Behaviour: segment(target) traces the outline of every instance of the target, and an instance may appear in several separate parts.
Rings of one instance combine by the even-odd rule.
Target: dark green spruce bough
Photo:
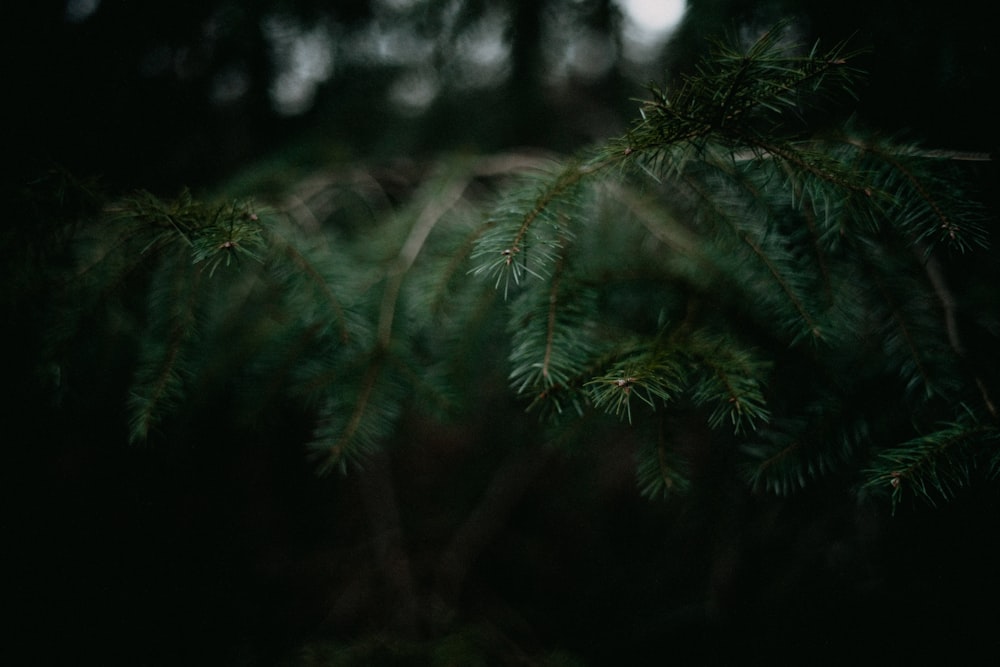
[[[891,492],[894,506],[909,492],[932,501],[948,498],[978,475],[995,479],[1000,461],[996,407],[990,392],[998,379],[970,362],[956,308],[960,303],[980,327],[997,329],[991,295],[957,294],[949,285],[953,271],[969,272],[955,283],[975,281],[972,255],[987,248],[988,211],[968,196],[952,155],[928,152],[838,128],[805,134],[810,113],[851,92],[859,75],[842,48],[796,56],[773,30],[743,52],[722,46],[674,91],[654,89],[629,133],[515,192],[496,210],[475,249],[476,273],[487,276],[510,300],[511,380],[515,390],[544,415],[571,422],[596,409],[616,414],[645,435],[637,466],[642,489],[650,497],[686,487],[685,461],[671,445],[683,415],[703,414],[715,437],[731,440],[751,485],[784,495],[822,475],[854,471],[859,490]]]
[[[135,352],[129,403],[132,441],[169,439],[191,421],[193,407],[225,394],[230,429],[251,428],[281,405],[305,406],[317,426],[310,446],[321,472],[349,469],[398,436],[401,415],[468,418],[482,413],[500,374],[534,414],[521,425],[502,424],[506,437],[566,447],[597,445],[626,431],[639,442],[638,475],[643,494],[658,498],[690,487],[690,434],[696,423],[743,466],[748,485],[783,495],[827,474],[867,491],[942,500],[979,478],[996,478],[998,463],[995,368],[977,362],[984,335],[998,328],[985,263],[987,211],[964,191],[966,162],[844,128],[809,129],[816,115],[851,93],[859,75],[842,49],[804,54],[784,45],[775,29],[743,52],[722,46],[674,91],[654,90],[630,132],[566,164],[536,163],[528,170],[512,156],[445,159],[396,206],[366,177],[348,175],[310,193],[300,189],[281,215],[238,202],[211,207],[184,197],[172,203],[141,194],[76,232],[79,263],[48,344],[56,377],[74,334],[100,310],[110,343]],[[123,285],[145,291],[137,300],[109,296]],[[487,200],[495,204],[484,226],[481,211]]]

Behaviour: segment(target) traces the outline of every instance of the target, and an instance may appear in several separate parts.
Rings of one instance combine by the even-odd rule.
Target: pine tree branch
[[[557,209],[570,204],[572,192],[588,177],[608,166],[610,162],[580,166],[574,162],[561,168],[550,181],[531,180],[528,185],[517,188],[511,198],[517,197],[518,203],[509,202],[492,216],[472,255],[472,259],[486,258],[484,262],[470,272],[474,274],[487,274],[495,277],[495,289],[504,284],[504,298],[507,298],[511,284],[520,285],[523,276],[532,275],[542,280],[548,263],[553,263],[559,254],[560,241],[566,239],[570,233],[563,223],[569,220],[568,216],[561,215]],[[539,265],[537,270],[528,264],[529,234],[543,220],[549,221],[552,230],[537,232],[537,242],[531,244],[534,249],[532,257]],[[525,213],[520,207],[520,201],[530,202]],[[556,239],[547,237],[547,233],[555,233]]]
[[[898,305],[881,278],[870,266],[869,272],[888,308],[890,316],[895,324],[895,328],[899,331],[921,380],[927,394],[930,394],[934,384],[921,356],[919,347],[915,341],[914,335],[910,330],[909,326]]]
[[[737,236],[744,244],[752,250],[754,254],[766,268],[768,272],[785,295],[805,325],[805,332],[817,341],[824,338],[822,329],[810,314],[802,301],[789,284],[770,256],[764,252],[760,245],[743,232],[738,232]]]
[[[153,308],[161,311],[151,313],[148,336],[144,340],[145,354],[137,373],[127,404],[131,413],[129,441],[132,445],[146,440],[150,429],[181,401],[184,394],[184,383],[181,369],[186,360],[184,347],[194,335],[195,323],[194,312],[197,302],[200,271],[191,276],[185,266],[170,265],[161,269],[161,280],[168,280],[168,290],[152,303]],[[161,341],[159,335],[161,327],[166,329],[166,341]]]
[[[994,452],[1000,436],[995,425],[980,423],[972,411],[961,405],[962,411],[954,421],[942,424],[937,429],[879,453],[866,472],[865,488],[879,491],[891,487],[893,511],[902,501],[904,492],[909,491],[934,505],[940,500],[948,501],[972,482],[972,473],[983,453]]]
[[[957,301],[947,283],[942,266],[936,255],[930,253],[925,255],[924,267],[928,278],[941,304],[945,320],[945,325],[950,345],[957,355],[963,359],[967,358],[966,350],[960,336],[957,315]],[[993,418],[997,420],[998,414],[996,406],[990,395],[982,378],[978,373],[974,373],[974,381],[983,401],[984,405]]]
[[[547,319],[544,350],[541,366],[541,373],[544,386],[549,387],[554,383],[550,375],[550,369],[555,333],[559,286],[562,275],[564,263],[560,257],[556,264],[549,290]]]
[[[350,340],[351,334],[348,328],[346,313],[339,299],[328,282],[313,263],[308,260],[292,243],[284,242],[282,249],[283,253],[301,272],[323,296],[325,301],[332,307],[338,324],[339,338],[345,344]]]
[[[371,397],[381,370],[381,360],[378,356],[368,367],[360,383],[360,393],[353,406],[352,412],[338,438],[329,448],[328,457],[332,465],[338,465],[344,458],[346,450],[352,445],[367,411],[369,409]]]
[[[663,499],[686,493],[691,486],[686,465],[677,455],[665,435],[665,418],[661,415],[656,424],[656,437],[648,439],[637,452],[636,477],[640,494],[647,499]]]
[[[755,150],[763,151],[763,155],[783,160],[793,165],[805,173],[827,182],[843,190],[868,197],[872,197],[872,190],[871,186],[849,178],[849,172],[845,172],[835,161],[829,160],[826,167],[808,159],[802,154],[788,146],[782,146],[772,142],[749,136],[745,137],[741,136],[742,141],[754,150],[758,160],[761,156]]]
[[[468,180],[462,179],[447,184],[441,193],[431,198],[419,215],[388,273],[388,281],[384,293],[377,327],[379,344],[385,349],[389,346],[392,334],[392,324],[403,279],[423,247],[432,230],[441,220],[445,213],[459,201],[468,186]]]

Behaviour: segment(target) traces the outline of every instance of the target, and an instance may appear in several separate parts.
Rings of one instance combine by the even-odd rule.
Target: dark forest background
[[[572,0],[435,3],[395,3],[366,1],[136,2],[105,0],[88,16],[71,14],[84,0],[69,2],[30,3],[4,42],[9,136],[19,150],[16,168],[56,162],[77,173],[99,174],[113,187],[166,190],[210,184],[299,139],[327,145],[325,150],[358,159],[426,153],[467,145],[487,152],[514,145],[570,150],[621,131],[636,113],[632,98],[643,96],[645,84],[681,74],[707,47],[706,38],[758,31],[780,19],[792,19],[802,43],[846,41],[869,52],[858,62],[871,73],[856,113],[879,128],[909,132],[928,144],[989,151],[997,146],[996,99],[990,92],[998,60],[990,4],[974,1],[957,6],[928,0],[822,3],[797,0],[694,0],[679,28],[664,45],[630,61],[621,12],[612,0]],[[293,108],[278,108],[270,94],[288,68],[289,39],[317,37],[330,52],[330,63],[317,68],[314,98]],[[392,102],[391,88],[429,70],[440,79],[437,97],[416,113]],[[510,52],[500,67],[476,66],[473,37],[494,32]],[[600,48],[600,65],[558,63],[569,43],[581,53]],[[402,48],[371,46],[376,39]]]
[[[1000,145],[997,28],[991,4],[890,0],[799,1],[690,0],[687,16],[666,42],[630,60],[624,18],[611,0],[468,0],[446,3],[295,0],[134,2],[25,2],[4,29],[5,188],[10,202],[25,185],[58,169],[117,194],[140,188],[171,197],[184,188],[217,195],[250,182],[271,195],[322,164],[430,162],[450,151],[492,152],[528,148],[568,152],[625,130],[648,81],[665,82],[688,69],[713,35],[754,33],[787,18],[804,43],[846,41],[867,52],[857,60],[870,73],[853,112],[863,123],[940,148],[995,154]],[[464,602],[469,642],[505,655],[503,664],[707,664],[824,662],[835,654],[883,659],[935,650],[961,656],[997,649],[997,489],[973,488],[945,507],[909,509],[889,518],[887,506],[860,505],[839,491],[819,487],[790,500],[743,496],[744,490],[708,487],[703,497],[681,505],[639,499],[624,448],[545,464],[476,568]],[[363,476],[319,479],[297,445],[307,437],[293,416],[258,434],[232,433],[206,416],[191,441],[129,448],[121,435],[122,405],[101,404],[68,418],[21,395],[24,340],[8,344],[6,544],[15,562],[6,570],[17,639],[6,646],[29,654],[13,664],[259,665],[307,663],[303,647],[379,640],[386,664],[423,664],[383,634],[380,595],[350,583],[366,579],[371,563]],[[394,463],[405,523],[418,535],[435,535],[435,521],[472,499],[500,458],[495,447],[467,452],[452,440],[466,434],[430,432],[413,423]],[[305,99],[281,105],[275,95],[296,42],[311,36],[330,51]],[[597,65],[557,57],[574,45],[604,54]],[[32,235],[16,207],[3,223],[14,240]],[[97,386],[115,386],[127,371],[107,359]],[[485,416],[481,437],[495,437],[505,422],[503,412]],[[706,600],[716,613],[711,624],[691,610]],[[510,57],[491,61],[482,54],[499,45]]]

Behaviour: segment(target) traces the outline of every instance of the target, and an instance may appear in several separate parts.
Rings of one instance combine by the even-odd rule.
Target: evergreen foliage
[[[786,42],[780,25],[746,48],[720,43],[696,71],[671,90],[653,86],[628,133],[566,161],[519,156],[455,157],[393,198],[384,185],[358,174],[339,175],[262,209],[242,199],[210,206],[184,194],[171,202],[140,193],[55,229],[39,244],[56,243],[73,258],[45,268],[45,286],[54,290],[38,377],[46,392],[87,391],[78,369],[96,339],[112,340],[132,376],[127,399],[129,441],[174,441],[205,396],[226,396],[237,419],[253,425],[278,405],[295,404],[315,425],[308,446],[321,473],[364,466],[412,411],[457,419],[475,415],[498,373],[507,375],[512,392],[538,419],[538,440],[577,448],[632,428],[644,444],[636,451],[639,488],[649,497],[666,497],[690,487],[689,463],[674,443],[681,425],[696,417],[741,461],[748,485],[784,495],[824,477],[845,479],[860,492],[940,500],[999,472],[995,369],[977,362],[998,323],[988,296],[967,287],[979,280],[993,214],[965,189],[972,180],[954,155],[880,137],[839,121],[861,77],[846,46],[802,51]]]
[[[553,403],[559,413],[563,396],[590,389],[585,405],[636,421],[635,404],[644,404],[643,418],[656,410],[704,412],[709,425],[744,453],[748,482],[761,489],[787,494],[814,478],[863,467],[862,488],[889,490],[897,503],[908,488],[918,495],[950,497],[981,468],[990,477],[997,433],[992,390],[995,380],[970,367],[958,332],[956,296],[946,284],[946,272],[962,269],[962,258],[987,249],[988,210],[967,193],[950,157],[825,123],[817,130],[814,109],[827,111],[859,81],[845,47],[800,54],[783,42],[780,25],[742,52],[719,43],[711,57],[673,91],[655,88],[632,129],[537,185],[534,203],[510,209],[506,199],[477,246],[478,271],[491,271],[497,285],[519,284],[509,315],[517,327],[512,376],[515,390],[538,404]],[[663,470],[661,447],[650,447],[639,455],[645,493],[656,496],[674,484],[672,470],[657,483],[648,471]],[[970,311],[990,312],[988,303],[962,303]],[[948,416],[957,418],[940,431],[932,423]],[[533,349],[517,343],[533,334]],[[582,296],[601,307],[580,307]]]

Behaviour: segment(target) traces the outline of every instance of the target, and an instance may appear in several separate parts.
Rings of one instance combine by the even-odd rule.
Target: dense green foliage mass
[[[787,41],[780,25],[748,44],[720,43],[689,75],[665,88],[652,86],[628,132],[569,158],[527,153],[453,154],[428,166],[402,162],[379,168],[331,167],[259,199],[241,198],[261,185],[250,172],[230,182],[230,200],[207,204],[185,193],[171,200],[143,192],[107,200],[91,186],[53,169],[20,190],[17,214],[37,226],[11,226],[5,246],[25,249],[3,265],[3,299],[17,317],[15,373],[24,388],[8,405],[45,435],[88,437],[162,450],[218,446],[239,457],[239,444],[280,438],[295,455],[307,455],[317,473],[378,481],[387,453],[421,429],[444,433],[455,423],[496,451],[525,453],[490,490],[497,504],[511,503],[509,481],[538,472],[537,452],[581,457],[626,441],[642,494],[672,501],[712,484],[707,467],[722,465],[753,493],[786,496],[808,488],[849,492],[894,508],[913,499],[937,503],[995,481],[1000,469],[996,399],[1000,374],[993,352],[1000,324],[993,299],[997,268],[989,234],[997,215],[975,190],[991,166],[985,155],[927,149],[868,131],[843,113],[862,74],[846,46],[803,48]],[[444,550],[434,602],[419,623],[448,629],[468,565],[489,541],[486,510]],[[402,604],[392,609],[412,631],[416,614]],[[379,541],[379,556],[391,563],[391,549]]]
[[[812,110],[828,112],[860,76],[843,50],[798,52],[774,29],[744,51],[722,46],[675,90],[653,89],[630,132],[568,162],[541,161],[516,175],[517,158],[454,158],[421,180],[398,208],[367,200],[363,184],[324,183],[322,220],[312,204],[269,213],[239,201],[210,207],[185,196],[167,203],[145,193],[107,205],[68,236],[72,277],[53,303],[42,368],[60,379],[52,392],[88,379],[70,371],[85,323],[135,352],[128,404],[131,442],[170,439],[176,420],[205,388],[219,382],[249,419],[277,400],[311,406],[318,422],[310,445],[322,471],[347,470],[388,441],[405,411],[464,416],[476,410],[476,379],[506,371],[514,392],[551,432],[544,438],[568,447],[586,446],[599,433],[627,427],[641,431],[640,484],[649,496],[687,487],[685,458],[672,445],[688,414],[702,414],[714,437],[729,440],[753,487],[785,494],[823,475],[840,473],[863,489],[946,498],[972,479],[997,473],[994,378],[979,346],[969,348],[966,337],[995,330],[995,314],[973,289],[986,243],[989,211],[975,199],[955,157],[871,136],[852,126],[813,129]],[[495,206],[478,189],[502,187]],[[478,209],[494,206],[483,225]],[[579,421],[593,422],[581,440]]]
[[[953,273],[977,266],[964,260],[986,249],[990,213],[969,191],[951,156],[866,136],[851,126],[817,128],[810,111],[836,108],[829,96],[848,93],[857,73],[843,51],[797,53],[784,46],[776,29],[743,51],[720,47],[673,91],[655,89],[630,133],[561,171],[526,201],[500,209],[473,254],[504,291],[525,284],[512,303],[512,379],[518,392],[554,413],[600,407],[633,420],[633,403],[667,407],[652,422],[640,463],[643,489],[654,495],[684,485],[683,464],[670,446],[672,415],[703,411],[710,427],[744,453],[748,482],[782,494],[835,470],[863,468],[855,482],[866,490],[891,489],[895,502],[909,492],[935,500],[980,475],[991,477],[997,472],[995,379],[985,375],[988,349],[967,350],[963,328],[985,333],[996,326],[989,299],[979,303],[952,291]]]

